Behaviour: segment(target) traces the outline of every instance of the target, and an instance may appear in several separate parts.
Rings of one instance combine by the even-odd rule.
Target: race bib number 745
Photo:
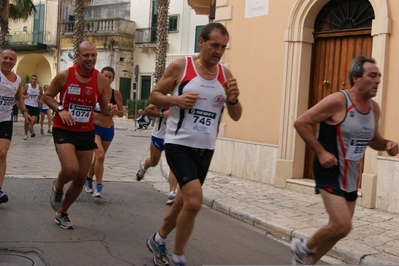
[[[216,113],[194,108],[193,108],[188,111],[188,114],[186,120],[185,128],[198,131],[205,133],[209,133],[215,122],[216,117]]]

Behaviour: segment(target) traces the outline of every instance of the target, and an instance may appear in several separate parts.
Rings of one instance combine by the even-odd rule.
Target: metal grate
[[[375,17],[373,8],[371,4],[368,0],[330,0],[322,9],[318,15],[315,22],[315,32],[333,31],[342,30],[362,28],[366,28],[371,27],[372,21]]]

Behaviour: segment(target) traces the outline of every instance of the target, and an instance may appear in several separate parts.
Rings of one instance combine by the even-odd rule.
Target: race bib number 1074
[[[68,109],[69,112],[72,116],[75,122],[85,123],[89,122],[92,111],[92,107],[90,106],[85,106],[73,104],[70,104],[70,105]]]

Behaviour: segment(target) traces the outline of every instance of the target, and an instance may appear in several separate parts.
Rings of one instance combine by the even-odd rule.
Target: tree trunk
[[[8,47],[9,47],[9,43],[7,42],[5,37],[8,31],[8,25],[9,27],[8,19],[4,20],[0,18],[0,25],[1,29],[0,34],[0,50],[2,50]]]
[[[9,22],[8,24],[9,14],[9,9],[10,3],[9,5],[9,0],[0,0],[0,25],[1,29],[0,34],[0,51],[8,46],[8,44],[5,39],[6,33],[7,35],[8,30]]]
[[[156,61],[154,77],[155,77],[155,85],[162,76],[165,70],[167,53],[168,41],[169,18],[168,14],[169,4],[169,0],[159,0],[157,8],[158,9],[157,28],[156,52]]]
[[[76,0],[75,3],[75,16],[74,37],[74,54],[77,54],[79,50],[79,46],[82,41],[83,41],[84,29],[85,21],[84,17],[85,13],[85,1],[83,0]],[[76,61],[76,57],[74,57],[74,63],[78,63]]]

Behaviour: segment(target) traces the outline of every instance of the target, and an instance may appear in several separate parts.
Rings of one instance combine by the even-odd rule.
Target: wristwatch
[[[163,110],[161,110],[160,113],[160,117],[163,118],[164,116]]]
[[[60,104],[57,108],[57,113],[61,111],[65,110],[63,106],[61,105]]]

